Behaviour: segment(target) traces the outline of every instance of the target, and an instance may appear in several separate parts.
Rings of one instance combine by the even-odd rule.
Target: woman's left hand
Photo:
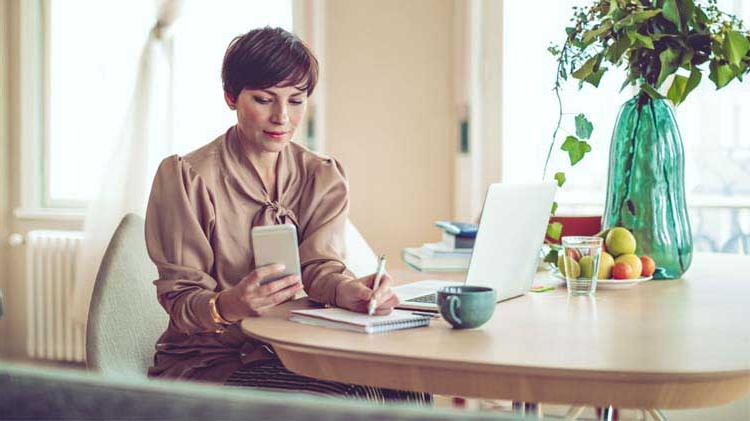
[[[386,273],[382,276],[378,289],[374,291],[372,289],[375,278],[375,273],[361,278],[343,282],[337,285],[336,300],[336,306],[357,312],[368,313],[368,305],[371,297],[374,296],[377,301],[376,315],[385,315],[390,313],[400,300],[390,287],[394,280]]]

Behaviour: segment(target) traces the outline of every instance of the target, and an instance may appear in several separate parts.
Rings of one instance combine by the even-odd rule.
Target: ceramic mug
[[[488,321],[494,312],[496,304],[496,291],[492,288],[477,286],[455,286],[441,288],[437,294],[439,310],[442,316],[447,321],[456,329],[466,329],[478,327]]]

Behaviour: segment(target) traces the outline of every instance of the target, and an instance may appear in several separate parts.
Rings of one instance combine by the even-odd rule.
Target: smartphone
[[[262,279],[260,283],[261,285],[269,283],[290,275],[296,275],[301,276],[300,262],[299,257],[296,226],[292,224],[275,225],[254,227],[251,232],[255,264],[256,268],[278,263],[285,265],[284,272]]]

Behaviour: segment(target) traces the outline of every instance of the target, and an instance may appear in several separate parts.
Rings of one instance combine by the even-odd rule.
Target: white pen
[[[376,292],[379,287],[381,279],[384,274],[385,270],[385,266],[386,260],[385,255],[380,255],[378,260],[378,264],[376,272],[372,290]],[[369,302],[368,307],[368,314],[373,315],[377,307],[377,301],[375,298],[374,293]]]

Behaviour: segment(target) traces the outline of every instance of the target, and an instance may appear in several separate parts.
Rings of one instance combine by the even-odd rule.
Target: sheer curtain
[[[151,30],[140,57],[134,91],[116,146],[106,165],[98,192],[88,208],[84,226],[84,240],[77,264],[76,284],[72,298],[74,319],[79,323],[86,324],[90,299],[99,265],[107,245],[123,215],[132,212],[144,215],[150,184],[159,161],[174,149],[172,127],[172,45],[171,29],[180,14],[184,0],[155,0],[155,6],[158,11],[156,21]]]

